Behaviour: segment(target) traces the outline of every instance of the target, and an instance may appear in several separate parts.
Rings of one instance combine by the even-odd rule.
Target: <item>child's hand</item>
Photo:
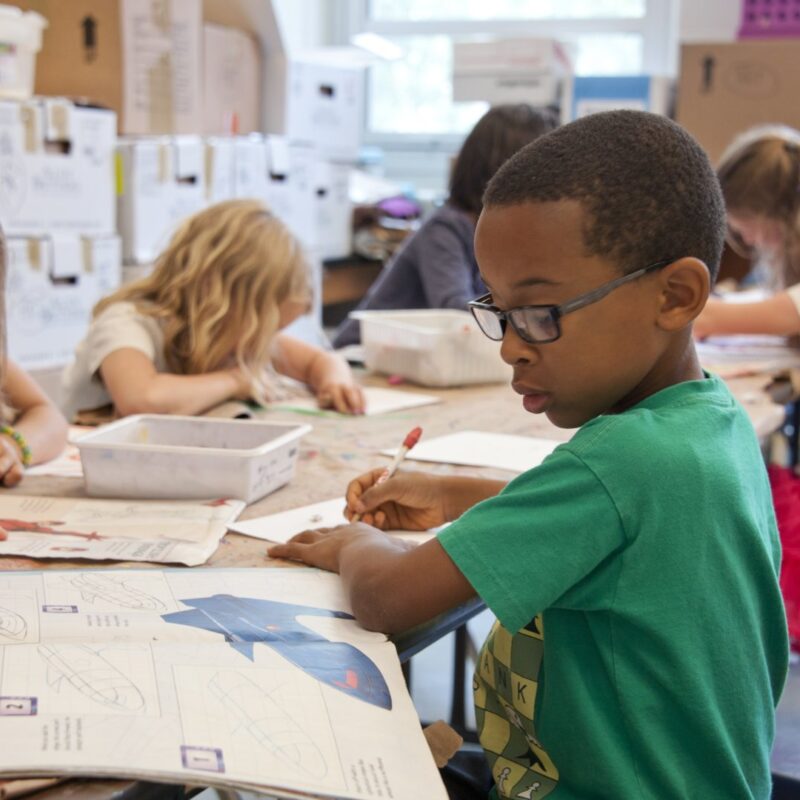
[[[353,480],[347,487],[345,516],[352,520],[357,513],[363,522],[383,530],[427,530],[441,525],[448,521],[444,504],[446,493],[440,479],[436,476],[421,472],[398,472],[390,479],[376,486],[378,479],[384,470],[377,468]]]
[[[317,401],[320,408],[330,408],[341,413],[359,415],[365,413],[365,399],[361,387],[354,383],[333,382],[320,387],[317,392]]]
[[[282,558],[300,561],[308,565],[334,572],[339,572],[339,559],[342,548],[355,538],[374,535],[383,536],[366,524],[353,524],[324,529],[308,530],[296,535],[285,544],[279,544],[268,548],[267,553],[270,558]]]
[[[230,397],[238,400],[247,401],[252,399],[259,400],[254,389],[253,381],[245,372],[238,367],[233,367],[228,371],[234,382],[234,390]]]
[[[4,486],[9,487],[17,485],[22,479],[24,472],[23,459],[18,447],[7,435],[0,435],[0,481]]]

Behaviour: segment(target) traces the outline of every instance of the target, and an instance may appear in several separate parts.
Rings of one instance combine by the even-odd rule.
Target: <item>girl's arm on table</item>
[[[734,303],[711,298],[693,325],[694,337],[700,339],[715,335],[746,334],[760,334],[782,336],[789,336],[800,333],[800,313],[788,292],[784,291],[762,301],[751,303]]]
[[[111,353],[103,361],[100,367],[100,375],[119,416],[141,413],[193,415],[202,413],[229,399],[250,400],[252,393],[251,381],[237,367],[198,375],[181,375],[157,372],[153,361],[142,352],[134,348],[122,348]]]
[[[31,452],[31,464],[37,464],[49,460],[59,455],[64,449],[67,439],[67,423],[63,416],[32,378],[21,368],[9,359],[6,363],[3,385],[4,400],[19,414],[13,426],[23,437]]]
[[[308,344],[285,334],[280,334],[276,337],[273,355],[273,365],[278,372],[308,385],[314,392],[321,407],[330,407],[343,413],[360,414],[365,410],[364,394],[357,383],[347,362],[336,354]]]

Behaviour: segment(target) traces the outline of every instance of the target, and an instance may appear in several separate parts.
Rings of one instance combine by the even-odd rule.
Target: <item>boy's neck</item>
[[[704,379],[705,375],[700,364],[691,334],[676,337],[640,383],[625,397],[608,411],[613,414],[621,413],[643,401],[647,398],[667,388],[684,382]]]

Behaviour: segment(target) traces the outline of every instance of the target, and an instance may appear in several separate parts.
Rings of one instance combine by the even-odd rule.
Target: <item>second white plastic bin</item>
[[[367,367],[376,372],[399,375],[425,386],[442,387],[511,381],[512,369],[500,359],[500,344],[489,339],[482,333],[469,312],[451,309],[426,310],[376,311],[356,311],[350,315],[360,321],[362,342]]]

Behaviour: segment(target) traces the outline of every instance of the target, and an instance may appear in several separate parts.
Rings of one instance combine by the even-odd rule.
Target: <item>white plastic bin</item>
[[[471,314],[467,311],[441,309],[437,310],[357,311],[350,315],[360,321],[365,363],[372,371],[399,375],[425,386],[442,387],[511,381],[512,369],[500,359],[500,344],[489,339],[481,332]]]
[[[301,424],[159,415],[135,415],[104,426],[76,441],[81,456],[87,491],[90,496],[163,499],[232,498],[253,502],[285,485],[293,477],[298,453],[298,440],[312,429],[309,425]]]
[[[46,19],[36,12],[24,12],[14,6],[0,5],[0,97],[9,99],[24,100],[33,96],[36,56],[42,45],[42,31],[48,24]]]

